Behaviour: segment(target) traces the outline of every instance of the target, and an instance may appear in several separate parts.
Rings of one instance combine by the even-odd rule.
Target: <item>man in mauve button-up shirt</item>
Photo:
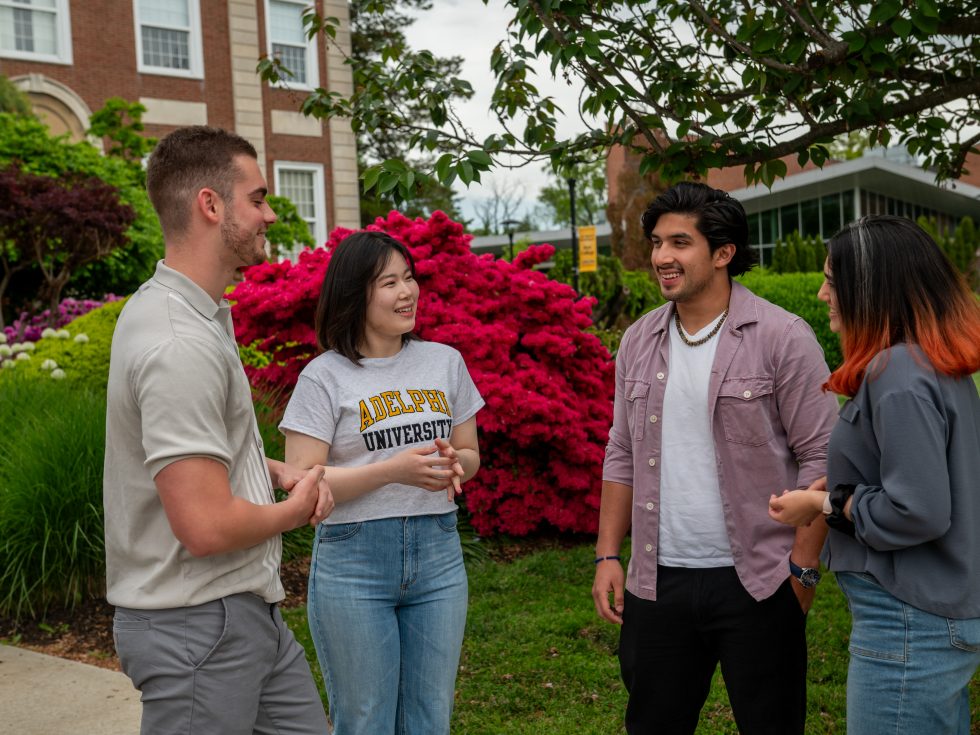
[[[615,409],[605,460],[593,596],[599,615],[622,626],[619,654],[623,679],[630,694],[625,723],[628,733],[694,733],[717,663],[721,664],[735,719],[742,733],[802,734],[805,717],[805,614],[812,602],[819,554],[827,530],[822,520],[800,530],[781,527],[767,516],[769,494],[807,486],[825,474],[827,439],[836,417],[837,401],[821,388],[829,373],[820,347],[806,321],[762,299],[730,279],[752,267],[744,209],[727,194],[700,184],[682,183],[654,200],[643,217],[644,232],[652,243],[652,263],[667,304],[638,320],[624,335],[617,358]],[[632,554],[626,576],[618,559],[623,539],[631,528]]]

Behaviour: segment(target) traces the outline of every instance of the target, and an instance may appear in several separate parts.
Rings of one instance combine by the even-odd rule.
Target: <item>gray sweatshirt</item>
[[[851,510],[856,530],[854,538],[831,529],[822,559],[832,571],[867,572],[891,595],[926,612],[953,618],[980,617],[980,398],[970,376],[956,379],[936,372],[916,345],[897,345],[877,355],[855,397],[843,405],[828,445],[828,487],[849,483],[856,486]]]

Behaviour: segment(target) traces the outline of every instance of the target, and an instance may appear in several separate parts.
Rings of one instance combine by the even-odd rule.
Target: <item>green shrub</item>
[[[598,255],[598,271],[579,274],[579,288],[580,294],[595,297],[598,303],[593,311],[593,318],[599,328],[606,329],[631,323],[650,310],[664,303],[659,287],[646,271],[632,271],[624,269],[619,259],[611,256]],[[572,254],[569,249],[556,252],[553,259],[555,265],[547,274],[550,278],[571,285],[573,281],[572,272]]]
[[[816,235],[804,238],[797,231],[793,231],[783,239],[777,241],[773,252],[770,270],[778,274],[789,273],[822,271],[826,255],[826,248],[822,239]]]
[[[47,336],[37,342],[31,360],[17,363],[16,368],[4,371],[3,378],[15,373],[19,376],[27,376],[53,383],[50,370],[41,369],[45,360],[53,360],[65,374],[64,382],[76,389],[82,388],[105,393],[107,382],[112,335],[120,312],[125,304],[125,299],[108,303],[72,321],[65,327],[72,336],[66,340]],[[85,334],[89,341],[82,343],[77,342],[73,339],[80,334]]]
[[[117,157],[105,156],[87,141],[72,144],[65,136],[53,137],[45,125],[36,119],[0,113],[0,166],[14,162],[23,170],[33,174],[62,178],[74,173],[95,176],[119,190],[120,200],[135,210],[137,218],[127,232],[131,242],[101,260],[86,266],[73,275],[67,287],[69,293],[101,298],[105,293],[131,293],[153,272],[156,261],[163,256],[163,240],[158,221],[145,190],[143,172],[139,163],[129,162]],[[24,289],[16,289],[17,281],[23,281],[25,288],[37,288],[29,272],[21,272],[11,286],[11,297],[18,293],[24,298]]]
[[[816,295],[823,281],[823,273],[791,273],[779,274],[752,271],[736,279],[757,295],[805,319],[811,327],[823,349],[828,365],[832,370],[842,363],[842,355],[838,337],[830,331],[826,305],[817,299]]]
[[[0,422],[6,430],[0,433],[0,613],[17,617],[42,613],[47,607],[71,607],[84,598],[104,594],[104,557],[102,485],[106,401],[103,393],[73,386],[64,381],[34,380],[23,375],[7,376],[0,384]]]
[[[826,257],[820,240],[806,243],[808,252],[821,259],[821,271],[806,273],[776,273],[764,270],[754,270],[736,279],[759,296],[805,319],[814,331],[831,369],[836,368],[842,361],[839,338],[830,331],[826,305],[819,301],[816,294],[823,280],[822,259]],[[630,291],[621,313],[625,320],[598,324],[595,332],[612,354],[616,353],[624,329],[642,315],[664,303],[659,287],[647,272],[624,270],[617,259],[600,255],[598,273],[580,275],[580,288],[583,294],[595,296],[598,300],[594,313],[601,313],[609,299],[613,298],[624,285]],[[571,281],[571,251],[563,251],[555,256],[555,267],[548,276],[564,282]],[[792,244],[795,248],[795,240],[802,240],[797,235]]]

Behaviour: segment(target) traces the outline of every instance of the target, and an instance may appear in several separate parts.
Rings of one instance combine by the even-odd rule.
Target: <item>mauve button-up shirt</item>
[[[722,505],[736,571],[745,589],[758,601],[770,597],[789,575],[788,560],[796,530],[768,518],[769,494],[808,485],[826,473],[827,440],[836,418],[837,400],[821,388],[829,373],[821,348],[806,321],[760,298],[733,281],[728,316],[720,333],[708,388],[708,401]],[[606,451],[603,479],[632,487],[632,554],[625,587],[641,599],[656,600],[659,519],[662,410],[669,373],[669,330],[676,309],[669,303],[638,320],[625,333],[617,356],[614,416]]]

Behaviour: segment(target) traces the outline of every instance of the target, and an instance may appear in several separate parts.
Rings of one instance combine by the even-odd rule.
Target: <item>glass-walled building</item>
[[[943,189],[935,184],[932,174],[901,160],[895,161],[881,155],[866,155],[860,158],[830,165],[822,169],[805,171],[776,182],[771,191],[760,185],[731,192],[744,206],[748,215],[750,244],[759,250],[760,264],[769,265],[776,242],[797,231],[805,237],[819,236],[826,240],[848,223],[867,214],[889,214],[916,219],[921,216],[936,219],[942,229],[953,228],[965,215],[980,221],[980,189],[960,181]]]

